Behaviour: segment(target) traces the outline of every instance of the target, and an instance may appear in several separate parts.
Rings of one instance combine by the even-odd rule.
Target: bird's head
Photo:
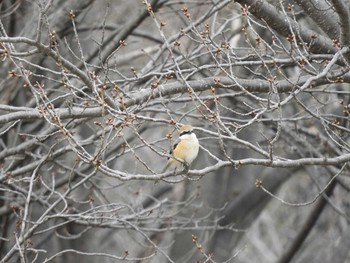
[[[180,136],[187,134],[189,134],[193,133],[193,127],[190,125],[181,125],[179,129]]]

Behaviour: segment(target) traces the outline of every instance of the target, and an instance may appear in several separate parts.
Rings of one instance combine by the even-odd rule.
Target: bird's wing
[[[174,150],[177,146],[179,144],[180,140],[178,139],[174,144],[170,150],[169,153],[171,155],[173,155],[174,151]],[[168,159],[171,157],[166,158]]]

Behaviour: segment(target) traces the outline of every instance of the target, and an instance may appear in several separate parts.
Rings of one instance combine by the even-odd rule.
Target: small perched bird
[[[189,167],[198,155],[199,147],[199,142],[195,134],[191,125],[182,125],[179,130],[179,139],[177,143],[173,147],[169,153],[176,158],[168,158],[168,161],[162,172],[163,172],[173,165],[177,167],[182,164],[187,168]],[[184,162],[180,162],[180,160]]]

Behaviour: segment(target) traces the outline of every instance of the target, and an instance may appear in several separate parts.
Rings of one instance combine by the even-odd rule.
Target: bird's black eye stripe
[[[186,130],[188,131],[184,131],[180,133],[180,136],[187,134],[191,134],[194,132],[191,130]]]

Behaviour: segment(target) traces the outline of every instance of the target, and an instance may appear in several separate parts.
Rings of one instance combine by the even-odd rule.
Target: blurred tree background
[[[350,262],[349,191],[350,130],[349,119],[350,97],[350,4],[348,0],[278,0],[203,0],[199,1],[155,0],[84,0],[55,1],[51,0],[1,0],[0,8],[0,262],[144,262]],[[191,124],[200,142],[200,154],[189,169],[161,171],[178,136],[177,124]]]

